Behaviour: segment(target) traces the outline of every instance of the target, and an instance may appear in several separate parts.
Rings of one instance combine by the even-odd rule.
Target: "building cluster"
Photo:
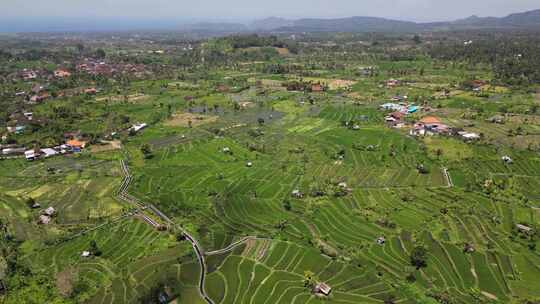
[[[83,59],[83,61],[76,65],[76,70],[81,73],[86,73],[94,76],[98,76],[98,75],[110,77],[114,75],[123,74],[128,74],[131,76],[142,77],[146,74],[150,73],[143,64],[117,63],[108,63],[102,60],[98,60],[89,58]]]
[[[80,153],[84,149],[86,145],[86,141],[80,141],[76,139],[72,139],[67,141],[66,143],[58,146],[47,148],[37,149],[33,149],[25,150],[24,153],[25,158],[30,161],[35,160],[42,158],[48,158],[53,156],[74,153]]]
[[[438,117],[432,116],[426,116],[412,124],[408,123],[405,119],[408,115],[415,113],[421,110],[421,107],[403,101],[398,103],[385,103],[380,106],[381,110],[388,111],[392,111],[385,116],[385,121],[390,127],[397,128],[401,128],[410,127],[409,135],[414,136],[427,136],[440,135],[455,136],[467,141],[473,141],[478,140],[482,137],[479,134],[452,127],[442,122]],[[406,100],[408,96],[402,96],[401,99]]]
[[[407,96],[398,96],[393,98],[396,100],[403,100],[402,102],[396,103],[386,103],[380,106],[381,109],[387,111],[393,111],[384,118],[386,122],[393,127],[400,128],[405,126],[405,122],[404,120],[405,116],[415,113],[421,109],[414,104],[410,104],[406,102]]]

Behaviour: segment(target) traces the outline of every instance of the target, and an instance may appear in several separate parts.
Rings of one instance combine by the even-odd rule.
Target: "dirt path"
[[[443,173],[447,182],[447,187],[450,188],[454,186],[451,178],[447,168],[443,168]]]
[[[174,227],[180,231],[191,244],[195,252],[201,269],[199,281],[199,295],[209,304],[214,304],[211,298],[206,293],[204,284],[205,280],[207,267],[205,262],[203,250],[197,240],[185,230],[181,226],[177,225],[168,217],[155,206],[152,204],[143,202],[129,195],[127,190],[132,179],[127,163],[123,160],[121,160],[121,165],[124,176],[124,179],[119,190],[118,195],[119,198],[135,206],[135,207],[141,214],[149,219],[146,215],[142,214],[145,209],[169,225],[169,227]]]

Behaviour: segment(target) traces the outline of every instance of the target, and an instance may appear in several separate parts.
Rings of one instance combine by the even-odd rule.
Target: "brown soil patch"
[[[246,246],[243,251],[241,255],[244,256],[249,257],[251,256],[251,252],[255,247],[257,243],[256,240],[253,240],[251,239],[246,242]]]
[[[346,80],[337,79],[329,82],[329,88],[333,90],[339,89],[342,88],[346,88],[356,84],[356,81]]]
[[[100,144],[92,145],[90,149],[91,152],[94,153],[104,152],[109,151],[118,150],[122,148],[121,142],[117,140],[113,141],[104,142]]]
[[[178,113],[171,116],[173,117],[166,122],[165,123],[166,126],[177,127],[188,127],[190,120],[193,127],[217,121],[218,117],[219,116],[202,115],[190,113]]]
[[[275,48],[277,52],[281,55],[289,55],[290,53],[290,51],[286,48]]]
[[[271,244],[271,241],[265,240],[263,240],[261,245],[258,247],[255,258],[257,261],[261,261],[264,259]]]
[[[75,269],[71,268],[66,268],[66,269],[56,274],[56,285],[58,289],[60,294],[65,297],[69,296],[71,293],[73,289],[73,283],[75,275]]]

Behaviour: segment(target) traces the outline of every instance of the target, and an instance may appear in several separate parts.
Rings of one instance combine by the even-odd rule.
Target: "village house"
[[[26,128],[26,126],[22,125],[18,125],[14,126],[7,126],[6,129],[8,133],[12,133],[19,134],[23,133]]]
[[[313,288],[313,293],[317,295],[320,295],[329,296],[332,290],[330,286],[325,283],[321,282],[319,283],[317,283]]]
[[[54,72],[54,77],[59,78],[66,78],[71,76],[71,74],[68,70],[64,69],[56,69]]]
[[[385,241],[385,237],[382,236],[376,239],[376,243],[380,245],[384,245]]]
[[[43,157],[47,158],[50,157],[57,155],[58,153],[57,151],[51,148],[43,148],[45,149],[41,149],[41,154],[42,152]]]
[[[320,93],[324,91],[324,87],[320,84],[313,84],[311,87],[311,92],[318,93]]]
[[[32,149],[24,152],[26,160],[30,161],[38,159],[40,155],[40,152],[34,149]]]
[[[87,88],[83,90],[84,94],[91,95],[95,95],[97,93],[97,89],[93,87],[91,88]]]
[[[33,80],[37,78],[37,74],[36,72],[32,70],[24,69],[21,74],[21,76],[25,82],[26,81]]]
[[[400,83],[400,81],[395,79],[389,79],[391,80],[387,80],[385,84],[386,84],[387,87],[394,87],[399,85]]]
[[[427,116],[422,119],[415,124],[413,128],[410,132],[410,135],[415,136],[431,136],[437,134],[449,134],[451,131],[450,127],[440,121],[437,117],[431,116]]]
[[[80,141],[76,139],[71,139],[73,140],[68,140],[66,143],[67,147],[73,151],[74,152],[79,152],[86,147],[86,142],[84,141]]]
[[[419,107],[415,105],[410,105],[409,107],[408,105],[407,112],[410,114],[417,112],[419,109]]]
[[[384,104],[383,104],[379,107],[383,110],[390,111],[397,111],[401,112],[404,111],[405,107],[402,105],[394,103],[386,103]]]
[[[27,112],[23,113],[24,117],[28,120],[30,121],[33,120],[33,113],[31,112]]]
[[[388,122],[394,122],[401,121],[405,116],[405,114],[401,112],[397,111],[390,113],[389,115],[385,117],[385,120]]]

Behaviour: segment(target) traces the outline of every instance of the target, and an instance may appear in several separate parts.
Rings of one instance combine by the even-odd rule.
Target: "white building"
[[[49,157],[53,156],[58,154],[59,153],[55,150],[51,148],[43,148],[45,149],[41,149],[41,151],[46,158]]]
[[[28,150],[24,152],[26,160],[34,160],[38,158],[39,157],[39,153],[36,153],[36,151],[32,149],[33,150]]]
[[[141,123],[139,124],[134,124],[131,128],[134,132],[138,132],[143,129],[147,127],[147,124],[145,123]]]

